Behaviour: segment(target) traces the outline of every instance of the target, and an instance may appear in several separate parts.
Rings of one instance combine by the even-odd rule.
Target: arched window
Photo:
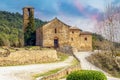
[[[74,34],[74,31],[71,32]]]
[[[29,9],[28,7],[28,16],[30,16],[31,12],[30,14],[31,11],[30,7]]]
[[[55,33],[57,33],[57,29],[55,27]]]
[[[87,41],[87,37],[85,37],[84,40]]]

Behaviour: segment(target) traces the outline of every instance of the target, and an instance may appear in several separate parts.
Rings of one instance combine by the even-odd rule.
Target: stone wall
[[[61,22],[57,19],[56,18],[49,23],[43,26],[43,47],[54,47],[54,39],[58,39],[59,46],[62,46],[70,43],[68,42],[69,40],[69,32],[68,34],[69,30],[69,27]]]
[[[90,35],[81,35],[80,40],[80,48],[77,50],[82,51],[92,51],[92,36]],[[86,41],[85,39],[86,37]]]
[[[71,46],[77,49],[77,51],[80,47],[80,35],[79,37],[80,33],[80,30],[78,29],[70,29],[70,34],[69,32],[70,38],[69,37],[70,46]]]
[[[74,51],[73,53],[73,48],[70,46],[61,46],[63,47],[59,47],[57,50],[57,52],[60,52],[68,54],[73,55]]]
[[[42,31],[42,27],[41,27],[37,29],[36,30],[36,46],[43,46],[43,36]]]
[[[16,59],[17,62],[21,62],[32,61],[30,62],[35,61],[41,63],[46,62],[57,61],[58,59],[57,53],[56,50],[19,50],[21,51],[17,51],[12,53],[11,54],[8,58],[11,58]]]
[[[23,30],[24,32],[27,26],[28,26],[29,20],[30,15],[29,15],[31,11],[33,13],[31,13],[33,16],[33,20],[34,18],[34,8],[32,7],[24,7],[23,10]]]
[[[56,47],[60,47],[60,48],[67,45],[67,46],[71,46],[77,50],[82,51],[88,51],[92,50],[92,35],[90,33],[81,31],[79,28],[74,28],[67,25],[60,21],[60,20],[56,18],[54,19],[45,25],[41,28],[37,28],[39,29],[36,31],[37,36],[36,34],[37,37],[36,40],[37,45],[39,45],[43,47],[54,47],[55,45],[54,40],[58,39],[57,40],[59,46]],[[87,40],[84,39],[86,38]]]
[[[64,76],[69,74],[74,71],[80,70],[80,65],[75,65],[77,66],[71,66],[66,68],[62,70],[57,72],[57,73],[47,76],[42,77],[42,78],[36,80],[55,80],[56,78],[56,80],[61,78],[64,77]]]

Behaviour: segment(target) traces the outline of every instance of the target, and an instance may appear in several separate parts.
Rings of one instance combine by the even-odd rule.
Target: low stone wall
[[[32,63],[30,62],[34,63],[32,62],[40,63],[49,62],[58,60],[58,58],[56,50],[19,50],[21,51],[17,51],[12,53],[11,54],[8,58],[12,59],[13,57],[13,61],[14,60],[21,63],[22,61],[22,63],[24,62],[28,62]]]
[[[70,46],[63,46],[59,48],[58,47],[57,52],[60,52],[72,55],[74,51],[72,47]]]
[[[55,80],[56,78],[56,80],[61,78],[64,77],[64,76],[69,74],[74,71],[80,70],[80,65],[75,65],[77,66],[72,66],[65,68],[60,71],[57,72],[57,73],[47,76],[42,77],[42,78],[36,80]]]

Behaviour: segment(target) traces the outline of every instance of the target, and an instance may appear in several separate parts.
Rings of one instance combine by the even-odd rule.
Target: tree
[[[25,30],[24,36],[25,44],[26,45],[35,45],[35,37],[36,39],[35,35],[35,31],[34,20],[33,15],[31,10],[30,13],[28,25]]]
[[[120,9],[119,11],[120,6],[108,5],[106,8],[104,16],[104,18],[101,25],[100,24],[101,30],[102,31],[100,31],[102,35],[106,38],[107,44],[105,41],[104,46],[106,43],[106,49],[112,53],[112,56],[114,56],[116,51],[116,46],[113,44],[120,41],[119,35],[120,33]],[[109,42],[109,47],[108,45]]]

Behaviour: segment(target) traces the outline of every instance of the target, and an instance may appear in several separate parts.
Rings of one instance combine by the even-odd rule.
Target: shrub
[[[78,70],[80,71],[75,71],[68,75],[67,80],[107,80],[106,76],[101,72],[97,71],[89,70]]]

